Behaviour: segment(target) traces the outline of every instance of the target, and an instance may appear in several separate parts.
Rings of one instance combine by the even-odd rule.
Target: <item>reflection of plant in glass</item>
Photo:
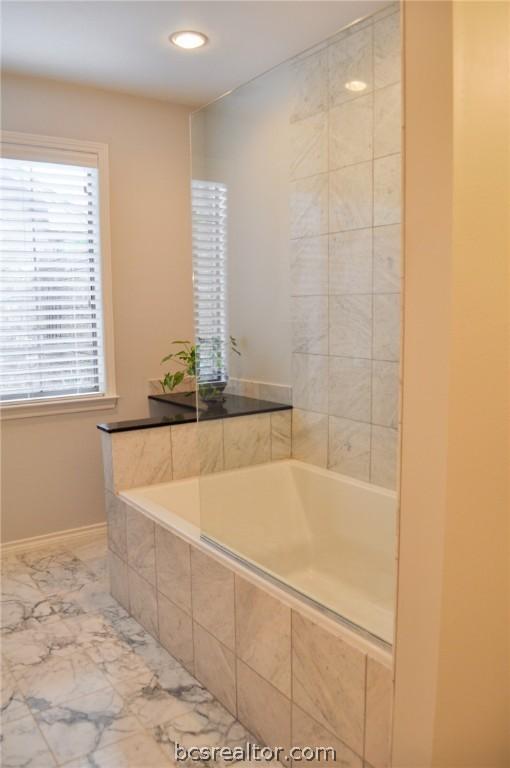
[[[197,374],[197,364],[200,348],[200,342],[207,343],[208,348],[212,350],[212,360],[215,364],[216,370],[221,371],[223,363],[222,350],[223,346],[221,338],[216,338],[209,340],[203,340],[199,339],[199,343],[195,345],[188,341],[177,340],[170,343],[173,345],[181,345],[182,348],[165,356],[161,361],[162,363],[173,360],[182,366],[183,370],[179,370],[173,373],[169,372],[166,373],[160,383],[164,392],[171,392],[184,380],[185,376],[196,378]],[[231,351],[238,355],[242,355],[238,348],[237,340],[231,335],[229,339]],[[205,387],[214,388],[214,381],[203,385],[201,383],[200,388]]]

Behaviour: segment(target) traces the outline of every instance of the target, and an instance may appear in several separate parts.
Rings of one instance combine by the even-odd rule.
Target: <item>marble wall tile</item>
[[[119,497],[108,491],[105,492],[108,546],[111,550],[124,560],[127,560],[127,544],[126,521],[126,505]]]
[[[193,632],[194,638],[195,676],[226,708],[230,712],[235,715],[237,710],[236,691],[236,663],[234,653],[195,622]]]
[[[170,427],[161,427],[157,428],[124,432],[111,435],[113,464],[113,483],[115,492],[135,487],[168,481],[172,479],[171,445],[170,436]]]
[[[293,697],[294,703],[334,734],[359,755],[363,753],[363,743],[365,692],[365,655],[294,611],[292,619],[293,657]]]
[[[110,591],[114,599],[127,611],[129,611],[128,567],[126,562],[121,559],[113,552],[109,549],[108,554],[108,566],[110,587]]]
[[[171,427],[173,478],[175,480],[200,475],[199,447],[197,425],[196,424],[182,424]]]
[[[391,293],[400,291],[401,283],[401,233],[399,224],[384,226],[374,228],[374,293]]]
[[[330,115],[329,146],[329,170],[333,170],[357,163],[372,160],[373,111],[372,104],[372,95],[368,94],[346,102],[331,110]]]
[[[127,544],[128,562],[129,566],[133,569],[148,582],[154,585],[156,581],[155,556],[155,525],[149,518],[128,505],[126,511]]]
[[[366,481],[370,480],[370,456],[371,428],[370,424],[358,422],[331,416],[329,420],[329,468],[337,472]]]
[[[169,531],[157,524],[155,532],[156,552],[156,567],[158,591],[171,600],[175,604],[188,613],[191,613],[191,557],[189,544]]]
[[[130,614],[154,637],[158,638],[158,619],[156,591],[155,587],[150,584],[142,578],[130,567],[128,573],[130,608]]]
[[[323,467],[327,467],[328,445],[328,419],[327,415],[294,408],[292,414],[292,454],[293,458]]]
[[[374,158],[399,153],[401,148],[401,86],[399,82],[376,91],[374,95]]]
[[[270,414],[258,414],[237,418],[226,419],[223,426],[224,432],[224,445],[225,469],[233,469],[271,461],[271,427]]]
[[[271,413],[270,417],[271,421],[271,460],[278,460],[290,458],[291,454],[291,411],[277,412]]]
[[[329,255],[329,294],[368,294],[372,292],[372,229],[358,229],[334,234],[330,236]]]
[[[401,47],[400,24],[400,13],[395,13],[374,24],[374,73],[375,87],[380,88],[400,80],[401,78]]]
[[[159,592],[157,596],[159,629],[159,641],[168,652],[182,663],[186,669],[193,673],[194,667],[193,640],[192,621],[190,615],[184,611]]]
[[[326,295],[328,291],[328,239],[327,235],[308,238],[302,238],[290,241],[290,252],[291,266],[290,270],[291,292],[292,296],[321,295]]]
[[[290,187],[290,228],[291,238],[311,237],[327,233],[328,229],[328,174],[322,174],[291,182]]]
[[[400,357],[400,298],[399,294],[379,294],[374,296],[374,304],[373,308],[374,318],[373,341],[373,358],[377,360],[398,361]]]
[[[349,166],[329,173],[329,226],[330,232],[334,232],[372,227],[372,163],[367,162]],[[379,223],[392,223],[383,221]]]
[[[343,295],[330,297],[330,329],[329,350],[331,355],[361,358],[371,358],[372,326],[372,297],[368,295]]]
[[[236,575],[235,579],[236,597],[236,653],[239,658],[289,698],[291,694],[291,618],[290,609],[265,591]]]
[[[365,757],[374,768],[387,768],[390,764],[391,716],[392,706],[392,671],[368,656],[367,664],[366,717],[365,752]]]
[[[328,102],[328,61],[327,50],[325,49],[291,63],[291,84],[292,92],[291,121],[299,120],[325,110]]]
[[[345,37],[329,47],[329,98],[330,106],[335,106],[341,103],[359,96],[359,92],[353,92],[346,88],[345,84],[354,80],[361,81],[367,84],[366,93],[371,92],[373,85],[372,69],[373,65],[372,34],[372,27],[368,26]]]
[[[374,361],[372,363],[372,423],[378,425],[396,428],[398,425],[399,403],[399,364],[396,362]]]
[[[370,422],[371,388],[371,361],[364,359],[331,357],[329,361],[329,413],[333,415],[365,422]]]
[[[398,431],[394,429],[372,425],[371,454],[371,466],[370,481],[375,484],[391,489],[396,489],[396,484],[398,453]]]
[[[102,456],[105,488],[112,492],[114,491],[113,464],[112,439],[112,435],[111,435],[102,431],[100,433]]]
[[[292,361],[293,404],[296,408],[323,413],[328,413],[328,356],[322,355],[293,354]]]
[[[293,746],[302,748],[307,747],[321,748],[328,747],[334,749],[336,754],[336,759],[319,759],[314,761],[314,765],[324,767],[335,765],[341,768],[362,768],[362,760],[344,744],[305,712],[295,705],[292,706],[292,724]]]
[[[324,296],[308,296],[306,297],[292,297],[291,302],[292,330],[292,351],[298,353],[321,354],[327,354],[328,350],[328,298]]]
[[[207,474],[219,471],[223,471],[224,467],[223,440],[223,420],[208,421],[198,423],[198,438],[200,470],[200,474]]]
[[[291,405],[292,403],[292,387],[289,385],[283,385],[260,382],[259,387],[260,398],[272,402]]]
[[[290,700],[240,660],[237,659],[237,693],[238,719],[265,745],[273,747],[278,746],[288,750],[290,746],[291,737],[290,733],[291,723]]]
[[[399,223],[401,216],[401,154],[396,154],[374,160],[374,226],[378,226]]]
[[[307,118],[291,123],[289,132],[290,136],[291,161],[290,172],[290,178],[295,179],[307,177],[326,172],[328,168],[328,112],[322,111]]]
[[[233,651],[235,647],[234,607],[234,573],[209,556],[192,546],[191,553],[192,575],[192,594],[193,618],[225,645]]]

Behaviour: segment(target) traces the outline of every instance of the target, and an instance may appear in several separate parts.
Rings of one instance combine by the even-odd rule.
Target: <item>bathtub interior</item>
[[[202,536],[261,569],[298,592],[358,627],[391,644],[393,629],[395,511],[395,493],[295,460],[288,460],[202,477],[200,481],[200,523]]]
[[[196,539],[202,538],[269,576],[356,627],[388,643],[392,643],[394,583],[395,493],[295,460],[286,460],[123,492],[125,499],[164,524]]]

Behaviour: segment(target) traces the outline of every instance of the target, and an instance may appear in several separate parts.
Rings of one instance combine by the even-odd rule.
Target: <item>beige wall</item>
[[[403,768],[501,768],[510,764],[509,533],[509,340],[510,73],[508,64],[510,5],[496,2],[408,2],[405,9],[405,290],[403,392],[403,433],[393,766]]]
[[[2,125],[3,129],[103,142],[109,144],[112,259],[116,368],[119,402],[116,410],[22,419],[2,423],[3,539],[7,541],[95,523],[104,520],[100,442],[95,423],[140,417],[147,414],[147,380],[161,375],[159,362],[172,339],[192,336],[191,256],[189,235],[188,188],[189,168],[187,107],[46,80],[6,75],[2,84]]]

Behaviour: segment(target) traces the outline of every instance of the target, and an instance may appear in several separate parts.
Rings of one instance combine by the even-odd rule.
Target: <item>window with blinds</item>
[[[1,231],[0,276],[0,400],[5,401],[20,401],[104,393],[105,387],[98,190],[98,168],[88,165],[34,161],[26,157],[17,158],[3,157],[0,161],[0,227]]]
[[[195,323],[196,339],[198,348],[197,363],[197,373],[199,382],[221,382],[227,380],[228,368],[228,348],[226,280],[227,190],[224,184],[206,181],[192,180],[192,220]]]

